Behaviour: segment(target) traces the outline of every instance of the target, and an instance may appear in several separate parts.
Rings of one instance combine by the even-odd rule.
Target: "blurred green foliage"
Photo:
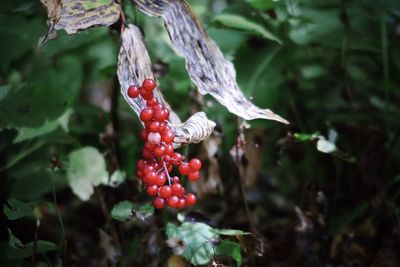
[[[236,67],[238,83],[245,94],[259,107],[267,107],[292,122],[288,128],[273,122],[258,120],[249,122],[251,128],[244,133],[261,132],[261,140],[250,139],[249,144],[259,145],[261,166],[257,171],[257,180],[245,188],[256,229],[243,222],[245,212],[238,189],[240,178],[229,152],[236,140],[238,119],[208,96],[204,96],[202,105],[197,101],[196,90],[185,69],[184,60],[174,53],[160,19],[140,15],[129,1],[122,1],[127,21],[141,26],[164,95],[181,118],[188,118],[193,111],[204,110],[209,118],[217,122],[223,137],[217,155],[221,180],[225,190],[216,195],[200,197],[197,209],[214,225],[224,228],[239,228],[252,231],[272,243],[262,258],[253,258],[247,250],[242,260],[239,248],[225,240],[216,251],[232,257],[238,265],[250,258],[248,265],[283,262],[283,266],[339,266],[347,263],[346,253],[333,258],[326,251],[333,246],[333,239],[350,232],[355,233],[354,241],[366,252],[356,256],[360,266],[368,266],[379,259],[380,250],[391,251],[399,241],[400,209],[399,205],[400,127],[400,2],[395,0],[340,0],[231,0],[192,0],[191,4],[211,37]],[[0,4],[0,183],[2,210],[0,229],[6,238],[0,247],[16,256],[0,255],[0,266],[20,266],[28,263],[31,253],[36,221],[40,219],[39,240],[37,250],[40,262],[56,262],[60,258],[70,261],[70,266],[102,266],[98,261],[90,262],[100,249],[118,247],[126,256],[121,258],[107,254],[107,262],[118,262],[123,266],[150,266],[149,262],[162,265],[171,253],[153,234],[175,219],[175,215],[166,212],[146,223],[134,222],[131,230],[126,234],[111,217],[123,220],[131,215],[128,210],[112,210],[113,205],[126,199],[133,206],[147,201],[144,193],[139,191],[134,175],[142,144],[137,136],[141,125],[120,94],[116,76],[116,68],[119,45],[118,27],[89,29],[71,37],[60,30],[57,38],[38,48],[38,39],[46,33],[46,12],[38,0],[2,0]],[[105,160],[109,176],[116,171],[126,172],[126,181],[111,188],[103,186],[96,190],[89,202],[81,202],[72,192],[68,184],[69,155],[83,147],[94,147]],[[295,206],[299,206],[310,218],[318,209],[325,223],[313,234],[294,234]],[[332,130],[337,134],[333,142],[338,149],[334,154],[324,154],[317,150],[311,135],[317,132],[328,139]],[[103,240],[99,243],[97,229],[106,229],[110,236],[120,236],[120,244],[111,245]],[[74,257],[63,254],[62,239],[65,234]],[[311,197],[322,193],[327,207],[321,208]],[[190,156],[198,153],[202,147],[198,145],[185,150]],[[356,227],[369,224],[368,235]],[[227,210],[233,212],[228,220],[222,216]],[[60,244],[57,253],[44,253],[56,249],[54,243]],[[147,248],[149,241],[156,251]],[[12,242],[18,236],[20,245]],[[288,242],[275,244],[277,239]],[[253,162],[245,162],[251,169]]]

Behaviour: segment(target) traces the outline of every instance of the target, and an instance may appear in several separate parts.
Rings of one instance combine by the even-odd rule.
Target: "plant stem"
[[[386,13],[382,13],[380,22],[381,32],[381,46],[383,75],[384,87],[385,108],[385,112],[387,115],[389,103],[389,75],[388,54],[388,43],[387,32],[386,17]]]

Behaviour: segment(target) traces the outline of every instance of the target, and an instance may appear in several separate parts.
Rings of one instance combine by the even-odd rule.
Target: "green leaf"
[[[273,7],[274,5],[274,1],[270,0],[245,0],[245,2],[246,2],[253,7],[259,10],[264,11]]]
[[[29,242],[22,247],[20,248],[13,248],[9,247],[6,251],[6,257],[10,259],[19,259],[28,257],[32,255],[33,248],[34,244],[34,242]],[[47,241],[43,240],[38,240],[37,242],[37,246],[36,253],[45,253],[51,251],[57,250],[57,246],[52,242]]]
[[[299,141],[304,142],[311,141],[318,137],[321,134],[318,132],[316,132],[312,134],[300,133],[295,133],[294,132],[293,137]]]
[[[31,216],[36,205],[36,203],[25,203],[15,199],[12,198],[7,200],[7,204],[4,204],[3,211],[6,216],[9,220],[15,220],[24,217]]]
[[[82,76],[81,64],[77,57],[67,56],[63,56],[54,67],[45,61],[38,61],[31,67],[32,71],[28,79],[30,83],[21,84],[12,88],[0,101],[0,129],[5,128],[36,127],[44,126],[46,121],[52,121],[64,114],[71,104],[79,88]]]
[[[0,37],[1,35],[0,49],[2,52],[0,54],[0,60],[1,64],[0,69],[6,70],[11,63],[21,58],[32,50],[32,44],[36,43],[41,33],[44,29],[44,25],[40,19],[36,18],[29,20],[21,16],[17,16],[0,16]]]
[[[133,203],[129,201],[123,201],[118,203],[113,207],[113,208],[111,212],[112,218],[119,221],[125,221],[131,219],[134,215],[137,219],[141,220],[144,220],[153,215],[154,213],[154,207],[150,204],[141,205]]]
[[[242,258],[240,245],[238,243],[228,240],[223,240],[216,248],[216,254],[219,255],[229,256],[233,258],[236,261],[237,265],[237,266],[241,266],[242,262]]]
[[[34,242],[30,242],[24,245],[16,236],[14,236],[10,229],[8,229],[9,233],[9,245],[7,248],[5,252],[6,258],[11,259],[20,259],[25,258],[32,255],[33,248],[34,244]],[[57,246],[53,243],[48,241],[40,240],[37,241],[36,253],[43,253],[51,251],[57,250]]]
[[[62,116],[55,120],[50,121],[46,121],[42,126],[36,127],[24,127],[18,128],[18,134],[14,141],[12,142],[17,143],[27,140],[32,139],[39,136],[44,135],[51,132],[55,130],[60,126],[66,131],[68,131],[68,124],[70,116],[72,113],[71,109],[68,109]]]
[[[200,265],[207,264],[211,259],[214,255],[214,247],[213,243],[218,237],[218,233],[215,233],[213,228],[203,223],[197,223],[184,222],[178,227],[171,223],[167,223],[166,233],[169,240],[181,240],[184,245],[184,250],[182,256],[193,264],[196,265]]]
[[[222,13],[214,17],[213,21],[234,29],[240,30],[259,35],[266,39],[272,40],[277,42],[282,43],[278,37],[268,30],[261,24],[250,20],[250,19],[239,14]]]
[[[245,232],[240,230],[230,229],[213,229],[213,231],[221,235],[234,236],[243,235],[247,235],[252,233],[249,232]]]
[[[131,218],[133,215],[132,208],[133,210],[134,205],[132,202],[128,201],[123,201],[116,204],[111,211],[111,215],[113,219],[120,221],[125,221]]]
[[[67,175],[69,183],[73,191],[80,199],[84,201],[88,200],[94,191],[94,187],[99,185],[108,183],[108,173],[106,169],[106,165],[104,157],[96,148],[92,147],[85,147],[74,151],[69,154],[69,166]]]

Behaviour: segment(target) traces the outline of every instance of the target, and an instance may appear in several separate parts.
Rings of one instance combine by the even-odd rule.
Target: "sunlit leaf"
[[[69,183],[73,192],[77,195],[80,199],[85,201],[89,199],[94,192],[94,187],[99,185],[108,183],[108,173],[106,169],[106,165],[105,160],[103,156],[96,148],[92,147],[85,147],[74,151],[69,154],[69,166],[67,175]]]

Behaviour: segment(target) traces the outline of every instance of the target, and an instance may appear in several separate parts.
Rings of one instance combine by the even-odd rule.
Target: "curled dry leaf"
[[[170,0],[135,0],[139,10],[148,15],[162,17],[166,28],[168,32],[175,50],[186,59],[186,67],[192,80],[196,85],[201,94],[211,94],[216,100],[227,108],[232,113],[247,120],[257,119],[259,118],[273,120],[288,124],[288,122],[268,109],[261,109],[250,102],[244,95],[238,86],[236,80],[236,73],[233,64],[229,61],[225,59],[219,48],[207,35],[204,29],[192,11],[188,3],[184,0],[180,1]]]
[[[140,98],[131,99],[127,94],[127,90],[131,84],[140,85],[145,78],[155,79],[151,67],[151,62],[144,43],[143,37],[139,29],[133,25],[128,25],[124,30],[122,34],[122,42],[119,54],[117,75],[121,86],[121,92],[127,102],[138,115],[145,106],[145,102]],[[216,125],[213,121],[208,120],[204,112],[198,112],[191,116],[186,122],[182,123],[178,116],[172,110],[170,116],[170,124],[175,135],[174,147],[178,147],[184,144],[191,143],[197,143],[208,138]],[[172,109],[163,97],[158,87],[155,91],[155,97],[165,106],[170,110]]]
[[[41,0],[42,4],[48,9],[48,22],[49,28],[48,33],[39,40],[39,46],[56,37],[56,30],[64,29],[69,34],[74,34],[79,31],[95,26],[108,26],[113,24],[120,18],[120,5],[113,0]]]

